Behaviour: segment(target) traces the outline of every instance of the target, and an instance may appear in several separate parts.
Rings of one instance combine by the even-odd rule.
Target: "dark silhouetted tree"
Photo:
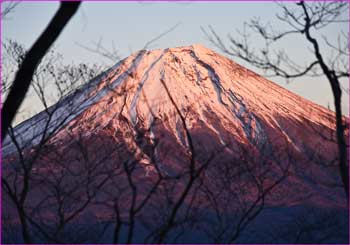
[[[341,78],[348,82],[349,74],[349,46],[347,33],[339,33],[338,37],[335,37],[335,41],[331,41],[326,37],[319,34],[321,30],[327,27],[333,27],[341,23],[348,23],[349,21],[347,13],[349,5],[346,1],[332,2],[309,2],[299,1],[296,8],[283,3],[278,3],[281,9],[281,13],[277,13],[276,18],[287,26],[287,30],[277,31],[273,28],[273,24],[267,24],[261,23],[260,19],[256,18],[245,24],[243,32],[239,32],[239,36],[235,37],[231,35],[228,36],[228,45],[210,25],[208,30],[202,29],[211,42],[217,47],[225,53],[231,56],[236,57],[264,71],[269,75],[281,77],[288,79],[296,78],[306,76],[322,76],[326,78],[330,84],[334,100],[336,124],[336,137],[338,146],[339,160],[339,173],[343,183],[344,190],[348,200],[349,194],[349,186],[348,163],[347,147],[345,131],[349,126],[342,114],[341,102],[342,96],[342,91]],[[292,35],[298,35],[304,37],[311,46],[311,49],[314,56],[313,60],[304,66],[297,63],[284,49],[276,51],[275,46],[276,44]],[[261,49],[255,47],[249,42],[252,34],[256,35],[262,39],[264,44]],[[333,55],[326,58],[328,48]]]

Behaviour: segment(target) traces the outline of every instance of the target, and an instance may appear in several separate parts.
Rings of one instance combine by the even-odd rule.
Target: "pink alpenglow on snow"
[[[167,243],[348,243],[348,218],[347,203],[338,170],[337,151],[334,112],[296,95],[225,57],[201,45],[153,50],[142,50],[128,57],[52,106],[51,117],[44,111],[14,128],[14,138],[7,137],[3,144],[3,175],[14,189],[21,190],[27,178],[29,186],[23,208],[30,236],[35,242]],[[18,211],[8,195],[3,195],[3,242],[20,241],[23,227]]]

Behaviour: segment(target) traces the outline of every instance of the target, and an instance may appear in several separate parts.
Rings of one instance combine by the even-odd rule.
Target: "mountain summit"
[[[39,180],[33,181],[33,186],[41,182],[41,188],[34,190],[33,202],[51,203],[39,211],[32,209],[34,217],[46,214],[56,220],[55,207],[63,208],[62,203],[43,199],[52,191],[49,186],[56,184],[56,190],[62,187],[61,195],[67,195],[67,213],[71,213],[82,204],[83,208],[74,222],[86,224],[88,215],[94,224],[109,222],[119,227],[121,242],[232,242],[237,241],[254,243],[273,239],[268,234],[278,228],[274,242],[294,242],[291,234],[299,230],[291,224],[304,218],[305,225],[313,226],[324,218],[325,209],[330,215],[334,210],[336,222],[345,222],[339,216],[345,217],[346,199],[341,188],[336,161],[337,151],[334,116],[332,112],[283,88],[202,45],[193,45],[184,47],[140,51],[121,61],[110,69],[50,107],[51,114],[44,111],[16,127],[13,133],[19,141],[15,144],[8,136],[3,145],[3,168],[6,173],[13,171],[9,166],[19,161],[16,152],[20,149],[25,158],[36,159],[31,169]],[[300,237],[309,242],[316,242],[320,235],[320,230],[310,230]],[[326,241],[341,242],[347,234],[340,230]],[[255,237],[248,236],[251,231],[258,233]],[[76,188],[70,194],[70,185]],[[261,227],[262,222],[271,225]],[[55,182],[60,176],[60,183]]]
[[[117,112],[126,117],[134,126],[140,119],[147,120],[148,124],[153,120],[154,116],[161,117],[175,111],[174,106],[166,91],[166,86],[176,105],[183,110],[190,110],[200,122],[206,122],[211,120],[204,115],[209,111],[212,117],[217,117],[224,128],[235,134],[242,140],[250,140],[257,135],[262,123],[287,135],[286,130],[299,122],[314,125],[322,125],[333,130],[334,126],[333,112],[292,93],[270,81],[203,46],[199,44],[195,45],[175,48],[161,49],[150,51],[142,50],[125,59],[106,72],[76,91],[59,103],[59,107],[67,107],[64,102],[74,103],[74,115],[70,109],[71,114],[65,124],[72,124],[76,121],[85,120],[95,114],[104,114],[103,118],[99,118],[93,122],[104,125],[114,119],[108,116]],[[38,117],[43,116],[43,112],[18,126],[16,131],[21,131],[22,138],[29,125],[34,124],[40,130]],[[215,129],[211,123],[206,123],[206,126],[210,126],[210,131],[220,138],[219,128]],[[295,135],[291,135],[290,142],[306,142],[301,138],[292,140]],[[56,114],[67,113],[61,108]],[[29,134],[27,138],[31,140],[33,135]],[[123,107],[123,111],[119,112],[118,107]],[[8,145],[5,140],[4,149]],[[34,136],[41,134],[37,131]],[[290,125],[279,125],[288,123]]]

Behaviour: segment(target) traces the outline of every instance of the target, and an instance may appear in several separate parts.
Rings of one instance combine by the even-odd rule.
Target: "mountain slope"
[[[40,183],[50,184],[54,183],[65,190],[70,185],[75,186],[80,196],[86,188],[93,186],[88,208],[80,213],[93,215],[94,222],[110,220],[116,214],[112,207],[117,205],[125,222],[124,240],[133,236],[133,229],[144,232],[149,231],[151,235],[140,235],[133,238],[137,241],[174,242],[174,237],[181,229],[206,234],[205,238],[194,241],[251,241],[245,236],[238,236],[243,228],[254,222],[250,217],[258,214],[267,208],[274,208],[274,218],[287,213],[291,220],[309,208],[323,212],[327,210],[346,210],[346,201],[337,172],[336,160],[335,122],[332,112],[292,93],[268,80],[222,56],[200,45],[194,46],[137,52],[119,63],[51,108],[53,112],[52,119],[44,112],[15,127],[15,134],[27,159],[37,159],[31,168],[40,181],[33,179],[33,185]],[[3,169],[10,172],[10,166],[18,161],[15,146],[8,137],[3,146]],[[45,199],[45,193],[37,189],[30,199],[35,203]],[[180,241],[191,241],[186,232],[182,230]],[[43,143],[42,131],[53,134]],[[288,207],[292,210],[303,206],[303,211],[281,211]],[[259,234],[252,241],[256,242],[266,238]],[[275,239],[286,243],[284,234]],[[271,222],[271,227],[287,221]],[[59,205],[52,200],[52,208]],[[43,212],[54,212],[48,207]],[[61,176],[60,184],[54,182]],[[305,236],[306,241],[315,241]],[[83,222],[82,216],[76,221]],[[316,218],[324,218],[316,213]],[[72,212],[68,206],[66,212]]]

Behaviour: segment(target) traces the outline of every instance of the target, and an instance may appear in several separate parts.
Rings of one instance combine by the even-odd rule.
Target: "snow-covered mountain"
[[[55,236],[62,233],[71,235],[72,224],[109,225],[99,238],[107,242],[118,233],[119,242],[342,242],[348,242],[348,217],[346,200],[338,172],[334,113],[285,89],[228,59],[200,45],[138,52],[130,56],[51,107],[48,113],[44,111],[14,128],[16,143],[8,137],[2,145],[3,174],[16,185],[23,183],[15,176],[23,174],[20,170],[21,154],[30,167],[31,176],[27,212],[36,222],[30,222],[33,234],[40,226],[47,232],[56,231]],[[79,212],[62,228],[56,228],[70,215]],[[16,212],[12,211],[9,220],[15,220]],[[10,204],[6,204],[10,210],[16,210]],[[72,242],[68,235],[65,242]]]

